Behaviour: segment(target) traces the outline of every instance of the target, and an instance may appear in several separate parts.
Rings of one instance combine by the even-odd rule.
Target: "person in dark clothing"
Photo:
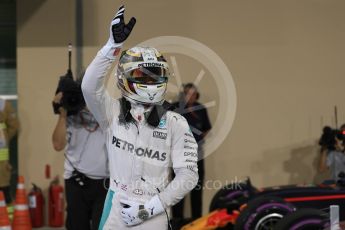
[[[183,91],[180,96],[179,101],[173,104],[175,111],[185,117],[190,127],[194,137],[198,144],[198,162],[199,178],[197,186],[191,191],[191,200],[192,218],[196,219],[202,216],[202,194],[204,179],[205,170],[204,167],[204,156],[203,151],[204,139],[205,137],[212,127],[208,116],[207,109],[201,104],[197,102],[200,96],[200,95],[195,85],[191,83],[188,83],[183,86]],[[183,212],[184,206],[184,200],[182,200],[174,206],[172,210],[174,218],[184,218]]]

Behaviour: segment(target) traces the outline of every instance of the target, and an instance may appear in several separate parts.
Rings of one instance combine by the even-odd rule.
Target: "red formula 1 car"
[[[196,221],[185,226],[181,229],[189,230],[196,229],[206,229],[267,230],[274,229],[278,226],[278,230],[285,230],[293,229],[295,230],[308,229],[314,230],[327,228],[329,220],[329,207],[332,205],[339,205],[340,210],[340,221],[345,220],[345,180],[342,179],[336,183],[331,183],[316,185],[294,185],[270,187],[259,189],[255,188],[249,180],[238,184],[231,184],[226,186],[216,193],[211,202],[210,207],[211,214],[203,218],[203,223]],[[222,223],[217,226],[211,225],[208,219],[213,217],[217,212],[221,212],[224,220],[217,219],[218,223]],[[288,221],[283,222],[282,220],[284,216],[288,216]],[[282,222],[287,227],[282,227],[283,224],[277,225],[278,222]],[[198,222],[198,227],[194,224]],[[291,228],[292,223],[295,227]]]

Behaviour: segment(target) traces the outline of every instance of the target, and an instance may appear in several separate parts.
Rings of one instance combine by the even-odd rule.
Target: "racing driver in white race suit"
[[[83,93],[88,107],[94,115],[107,137],[107,145],[109,156],[110,186],[104,206],[99,229],[111,230],[116,229],[167,229],[169,220],[167,210],[183,198],[188,192],[194,188],[198,180],[197,163],[197,145],[186,120],[181,115],[168,110],[169,104],[164,101],[169,75],[168,65],[165,59],[155,48],[147,47],[134,47],[121,53],[117,69],[117,85],[123,96],[118,99],[111,98],[105,88],[105,78],[118,54],[120,49],[134,27],[136,21],[133,17],[126,25],[124,21],[124,7],[121,6],[111,23],[109,40],[98,53],[87,69],[82,84]],[[174,171],[176,176],[171,182],[169,179],[170,166]]]

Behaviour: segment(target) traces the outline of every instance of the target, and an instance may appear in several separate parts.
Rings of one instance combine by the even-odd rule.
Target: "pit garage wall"
[[[130,47],[150,38],[169,35],[186,37],[199,41],[217,53],[231,71],[236,88],[237,104],[235,120],[231,131],[218,149],[206,159],[206,177],[209,187],[218,187],[223,183],[237,178],[242,179],[246,176],[251,176],[253,183],[258,186],[263,186],[292,183],[308,183],[320,179],[315,170],[318,153],[317,141],[323,125],[334,125],[333,106],[338,105],[339,124],[345,122],[345,105],[342,94],[345,83],[345,71],[344,67],[345,53],[345,2],[341,0],[284,0],[239,1],[235,0],[201,1],[194,0],[158,1],[151,0],[139,1],[130,0],[125,2],[127,9],[127,21],[132,14],[138,20],[135,30],[125,46]],[[64,0],[27,1],[18,0],[18,72],[19,114],[21,125],[19,145],[20,174],[25,175],[27,182],[35,182],[44,187],[48,186],[49,181],[44,178],[44,166],[48,164],[52,165],[52,175],[63,174],[63,152],[54,152],[51,143],[51,136],[57,117],[52,114],[51,101],[60,75],[65,73],[67,61],[66,43],[75,41],[75,14],[74,1]],[[108,25],[117,7],[123,2],[108,0],[84,0],[84,33],[83,65],[87,66],[97,51],[108,38]],[[183,82],[193,81],[203,67],[195,60],[176,54],[176,59]],[[201,94],[201,102],[217,101],[219,95],[211,72],[206,71],[199,87]],[[217,103],[209,111],[211,121],[215,123],[217,114],[222,112],[226,105]],[[204,197],[204,210],[205,212],[216,189],[206,189]],[[109,81],[109,89],[115,94],[113,76]]]

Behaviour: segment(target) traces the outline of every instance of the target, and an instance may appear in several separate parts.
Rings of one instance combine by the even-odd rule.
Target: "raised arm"
[[[67,111],[61,106],[59,109],[59,117],[53,132],[52,139],[53,146],[56,151],[60,151],[64,149],[67,143],[66,137],[67,133],[67,127],[66,129],[67,123]],[[60,104],[63,94],[64,93],[60,92],[54,96],[53,102],[59,104]]]
[[[110,36],[108,41],[98,53],[87,69],[83,78],[82,87],[84,98],[89,109],[93,114],[102,128],[103,129],[107,128],[110,123],[110,119],[112,118],[112,100],[106,91],[104,83],[105,83],[105,78],[111,67],[116,57],[119,53],[124,41],[127,39],[133,28],[136,22],[135,18],[131,18],[128,24],[124,24],[124,13],[125,9],[122,5],[111,22],[110,29]]]

